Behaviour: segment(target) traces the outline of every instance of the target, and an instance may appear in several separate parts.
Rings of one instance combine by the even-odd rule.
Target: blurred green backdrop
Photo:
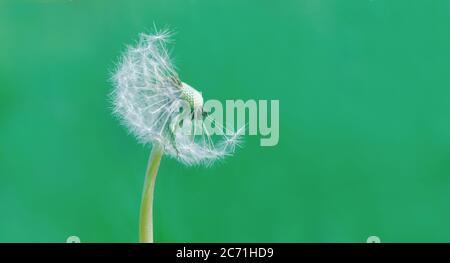
[[[203,91],[206,98],[227,99],[280,99],[280,143],[275,147],[259,147],[259,137],[246,137],[244,147],[233,157],[211,168],[188,168],[166,157],[162,163],[156,189],[156,240],[160,242],[364,242],[369,235],[378,235],[383,242],[450,241],[450,2],[446,0],[296,0],[277,1],[247,0],[156,0],[152,1],[68,0],[0,0],[0,242],[64,242],[69,235],[78,235],[82,242],[137,242],[140,197],[149,148],[138,144],[112,116],[108,95],[111,90],[109,78],[125,45],[137,41],[138,33],[151,31],[153,25],[168,26],[177,31],[173,54],[182,79]]]

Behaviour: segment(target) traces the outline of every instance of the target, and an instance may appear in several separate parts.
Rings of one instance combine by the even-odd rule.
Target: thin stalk
[[[155,181],[157,174],[159,166],[163,153],[163,147],[157,143],[154,143],[149,159],[145,178],[143,191],[142,195],[140,215],[139,243],[153,243],[153,197],[154,193]]]

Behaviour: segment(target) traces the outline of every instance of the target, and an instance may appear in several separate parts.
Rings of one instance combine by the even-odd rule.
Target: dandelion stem
[[[163,155],[163,148],[159,143],[154,143],[149,159],[145,178],[143,191],[142,195],[140,217],[140,224],[139,243],[153,243],[153,197],[154,193],[155,181],[157,174],[160,162]]]

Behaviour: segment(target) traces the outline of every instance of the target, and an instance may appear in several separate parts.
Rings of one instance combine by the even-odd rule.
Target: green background
[[[206,99],[280,99],[280,141],[276,147],[260,147],[258,136],[246,136],[244,146],[234,156],[210,168],[189,168],[169,158],[163,160],[157,181],[155,215],[157,242],[364,242],[369,235],[378,235],[382,242],[450,242],[450,2],[445,0],[316,0],[280,1],[242,0],[134,1],[86,0],[60,1],[56,0],[26,1],[0,0],[0,242],[64,242],[69,235],[78,235],[82,242],[137,242],[140,197],[149,148],[138,144],[112,115],[108,94],[112,88],[109,79],[126,44],[136,42],[139,32],[151,32],[154,23],[159,27],[168,26],[176,31],[173,55],[183,80],[202,91]]]

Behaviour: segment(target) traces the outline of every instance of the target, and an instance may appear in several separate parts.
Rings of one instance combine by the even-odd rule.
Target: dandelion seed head
[[[170,42],[170,31],[160,31],[153,34],[141,34],[138,42],[134,45],[128,46],[121,59],[113,76],[114,89],[112,93],[114,112],[128,129],[141,143],[148,144],[158,143],[163,146],[167,155],[177,159],[186,165],[211,164],[215,161],[233,153],[240,142],[240,131],[229,135],[225,135],[219,140],[214,140],[203,125],[198,125],[195,121],[202,117],[204,100],[201,93],[187,84],[181,81],[172,62],[166,45]],[[183,118],[180,108],[187,105],[195,118]],[[194,132],[200,128],[202,132],[199,136]],[[183,128],[176,125],[182,123]]]
[[[196,90],[187,84],[183,82],[182,83],[181,89],[182,89],[181,97],[188,102],[193,111],[198,111],[203,109],[203,98],[200,92]]]

